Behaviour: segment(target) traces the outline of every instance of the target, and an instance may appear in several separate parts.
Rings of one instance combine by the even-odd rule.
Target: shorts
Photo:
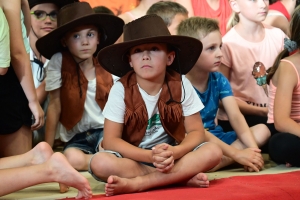
[[[94,174],[93,173],[90,166],[91,160],[93,159],[94,155],[93,155],[90,160],[88,164],[88,171],[94,179],[98,181],[102,182],[104,181],[100,179]],[[119,158],[123,158],[123,156],[119,153],[114,151],[108,150],[101,150],[98,152],[102,152],[114,154],[115,156]],[[194,148],[193,151],[195,151],[205,144],[209,142],[204,142]],[[140,162],[143,164],[154,168],[156,167],[151,163]]]
[[[224,132],[221,126],[216,126],[215,129],[209,129],[208,131],[217,137],[225,143],[229,145],[231,145],[236,139],[237,141],[237,135],[235,131]]]
[[[0,133],[2,135],[9,134],[13,133],[17,131],[24,125],[30,127],[32,123],[32,114],[28,104],[29,104],[27,98],[19,81],[16,75],[12,66],[11,65],[5,75],[0,75]]]
[[[89,154],[94,154],[100,150],[98,150],[99,144],[103,136],[103,128],[98,128],[100,129],[93,129],[80,133],[76,134],[71,140],[67,142],[64,148],[64,151],[69,148],[74,148],[82,150],[84,153]]]

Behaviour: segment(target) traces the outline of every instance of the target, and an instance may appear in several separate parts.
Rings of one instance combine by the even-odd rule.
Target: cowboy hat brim
[[[56,53],[64,50],[66,48],[61,45],[61,40],[66,33],[76,27],[82,25],[86,25],[90,24],[100,28],[99,32],[100,34],[100,39],[99,44],[96,51],[94,55],[97,55],[100,49],[104,47],[112,44],[119,38],[123,31],[122,27],[124,24],[123,20],[114,16],[106,14],[91,14],[84,17],[79,18],[69,22],[60,27],[59,27],[38,40],[37,39],[36,46],[37,50],[46,58],[49,59]]]
[[[132,47],[143,44],[148,43],[164,43],[173,46],[176,53],[175,58],[173,62],[169,67],[181,74],[185,74],[189,72],[197,61],[201,53],[202,49],[202,43],[198,40],[192,37],[173,35],[168,36],[160,36],[138,39],[130,41],[112,45],[104,48],[98,53],[97,58],[101,66],[111,73],[119,77],[123,76],[128,72],[132,70],[127,57],[129,51]]]

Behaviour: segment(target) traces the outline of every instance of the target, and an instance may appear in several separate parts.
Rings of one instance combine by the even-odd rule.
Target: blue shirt
[[[204,107],[200,112],[202,118],[203,124],[206,129],[212,130],[216,128],[215,120],[219,105],[219,101],[228,96],[233,96],[232,90],[229,82],[226,77],[222,74],[218,72],[210,72],[206,91],[202,93],[200,92],[195,88],[197,94],[201,100],[204,105]]]

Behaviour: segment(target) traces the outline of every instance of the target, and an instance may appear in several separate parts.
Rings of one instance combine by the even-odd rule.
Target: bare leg
[[[1,158],[0,161],[0,169],[11,168],[21,167],[39,164],[43,163],[49,159],[53,153],[53,151],[49,144],[45,142],[41,142],[38,144],[31,150],[26,153],[19,155]]]
[[[106,195],[110,196],[118,194],[144,191],[152,188],[185,182],[186,184],[195,186],[200,187],[200,185],[192,184],[196,182],[195,179],[202,181],[207,178],[203,174],[199,174],[199,173],[204,172],[210,169],[219,163],[222,155],[221,149],[216,145],[212,143],[209,143],[204,145],[197,150],[187,154],[177,161],[172,169],[169,173],[162,173],[156,170],[152,172],[145,175],[134,177],[136,178],[122,178],[118,176],[109,176],[105,188]],[[109,166],[115,168],[117,173],[117,166]],[[194,178],[197,173],[199,177]],[[128,168],[127,168],[127,171],[133,170]],[[108,169],[102,169],[104,171]]]
[[[145,165],[127,158],[118,158],[114,155],[109,153],[98,152],[100,153],[95,154],[91,161],[91,169],[94,174],[99,178],[105,181],[112,174],[125,178],[133,178],[137,176],[140,176],[148,174],[156,171],[156,169],[152,167]]]
[[[75,170],[68,162],[64,156],[60,153],[54,153],[46,163],[24,167],[8,169],[4,169],[0,170],[0,174],[1,180],[6,180],[0,182],[0,196],[2,196],[22,189],[31,186],[42,183],[53,182],[60,182],[64,184],[69,185],[78,189],[78,193],[77,198],[87,198],[91,197],[92,193],[88,180]]]
[[[257,125],[256,125],[252,127],[250,127],[250,129],[254,136],[256,142],[258,146],[259,147],[263,146],[267,141],[270,137],[271,135],[270,131],[267,127],[267,126],[263,124],[259,124]]]
[[[0,157],[5,157],[23,154],[31,150],[32,148],[32,132],[29,127],[25,126],[22,126],[19,130],[14,133],[5,135],[0,135]]]
[[[72,166],[77,170],[88,170],[88,164],[90,160],[93,155],[94,154],[87,154],[80,150],[80,149],[73,148],[69,148],[64,151],[64,154],[71,165]]]

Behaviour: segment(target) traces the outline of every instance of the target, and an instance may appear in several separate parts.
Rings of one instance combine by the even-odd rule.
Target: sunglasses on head
[[[34,15],[37,20],[45,20],[48,15],[51,21],[57,21],[57,13],[58,15],[57,11],[53,11],[49,13],[45,13],[47,12],[40,10],[36,10],[31,12],[30,13]]]

